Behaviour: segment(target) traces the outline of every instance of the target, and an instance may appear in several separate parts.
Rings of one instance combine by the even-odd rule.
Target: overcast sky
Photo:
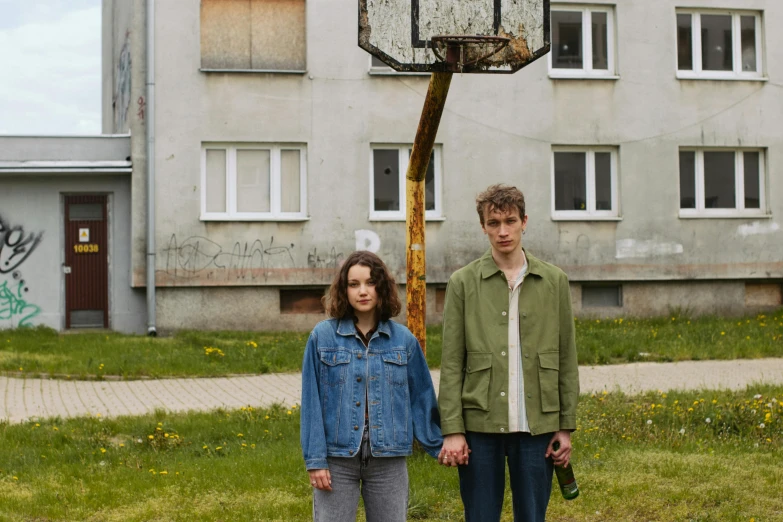
[[[101,0],[0,0],[0,134],[10,135],[29,134],[99,134],[101,130]]]

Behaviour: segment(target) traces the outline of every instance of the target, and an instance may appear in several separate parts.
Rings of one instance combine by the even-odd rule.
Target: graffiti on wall
[[[0,274],[5,274],[10,273],[23,264],[28,257],[32,254],[42,241],[43,231],[36,234],[32,232],[26,232],[22,226],[17,225],[13,226],[9,224],[0,216]]]
[[[163,252],[165,259],[165,273],[169,276],[177,278],[198,278],[205,274],[209,280],[217,270],[226,280],[240,280],[257,277],[259,269],[276,268],[295,268],[295,263],[292,251],[294,244],[286,245],[276,244],[273,236],[267,241],[256,239],[252,241],[235,242],[231,248],[225,249],[219,244],[203,236],[192,236],[180,242],[176,235],[172,235],[167,248]]]
[[[304,248],[293,243],[282,243],[273,236],[266,239],[259,238],[233,242],[229,247],[205,236],[189,236],[183,240],[175,234],[170,237],[167,247],[160,252],[159,260],[164,264],[157,272],[162,278],[161,283],[174,285],[185,284],[231,284],[266,283],[284,276],[288,281],[297,280],[306,283],[331,279],[333,270],[341,266],[347,255],[343,250],[336,246]],[[355,230],[355,249],[376,252],[380,249],[381,241],[377,233],[370,230]]]
[[[116,85],[113,100],[115,131],[120,133],[127,131],[127,119],[131,96],[131,72],[130,33],[126,31],[125,41],[121,49],[119,59],[117,63],[116,80]]]
[[[12,275],[12,280],[0,281],[0,324],[5,321],[9,321],[11,327],[26,326],[32,325],[30,321],[40,314],[41,308],[25,300],[24,296],[29,290],[20,272],[15,270]]]

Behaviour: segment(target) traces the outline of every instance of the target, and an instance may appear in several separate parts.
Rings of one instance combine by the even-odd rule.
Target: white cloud
[[[99,134],[101,130],[101,8],[98,1],[94,7],[65,12],[56,17],[48,17],[11,28],[0,29],[0,102],[0,134]],[[30,9],[40,9],[40,3]]]

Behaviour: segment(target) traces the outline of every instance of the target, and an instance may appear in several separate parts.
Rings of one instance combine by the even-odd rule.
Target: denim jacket
[[[328,469],[327,457],[353,457],[360,448],[367,410],[371,453],[376,457],[407,456],[411,454],[414,436],[431,456],[436,457],[443,443],[439,423],[439,412],[431,376],[418,341],[406,327],[392,321],[381,321],[365,349],[351,318],[322,320],[313,330],[306,345],[302,373],[301,444],[307,470]]]

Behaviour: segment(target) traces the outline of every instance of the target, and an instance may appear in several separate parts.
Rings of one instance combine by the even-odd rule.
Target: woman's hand
[[[314,470],[309,470],[308,472],[311,486],[317,489],[325,491],[332,491],[331,484],[331,477],[329,469],[316,469]]]
[[[445,436],[442,448],[438,458],[439,463],[445,466],[455,467],[459,465],[467,465],[470,451],[464,435],[460,433]]]

